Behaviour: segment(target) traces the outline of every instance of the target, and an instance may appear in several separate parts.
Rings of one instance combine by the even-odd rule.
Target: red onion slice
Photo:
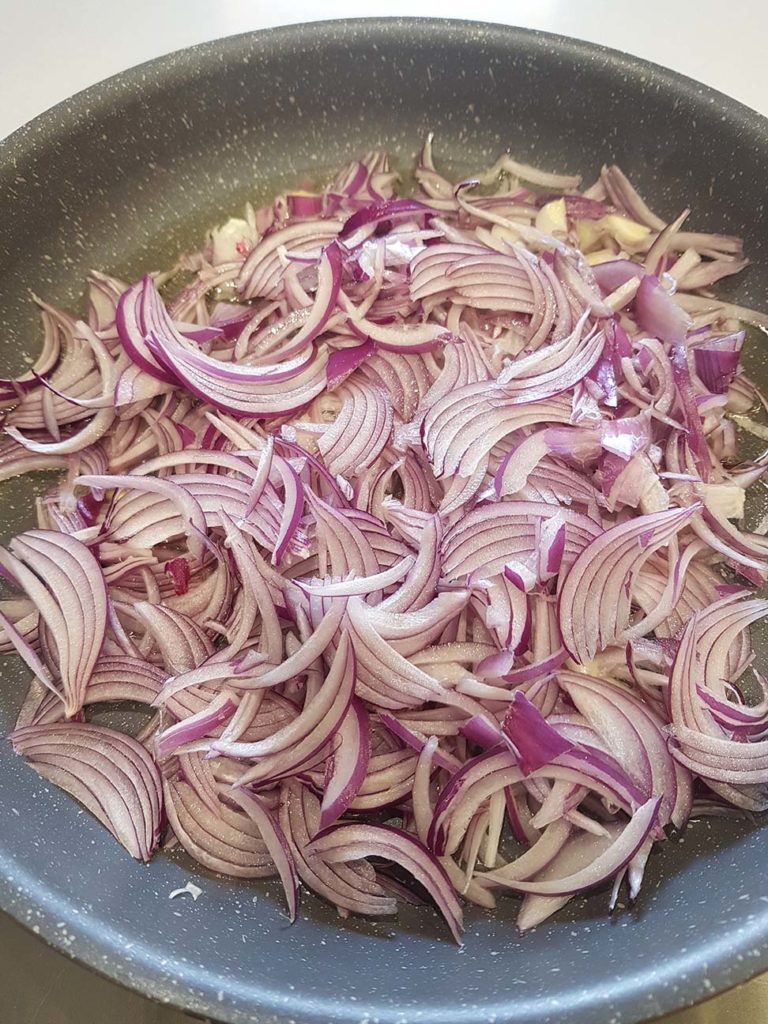
[[[359,913],[371,916],[396,914],[397,904],[376,881],[373,869],[369,873],[355,871],[352,866],[340,863],[328,863],[314,852],[311,843],[319,828],[320,808],[317,799],[304,787],[295,781],[284,784],[280,810],[280,820],[300,877],[307,886],[327,899],[342,911]]]
[[[259,296],[265,298],[279,298],[281,294],[279,283],[280,273],[279,247],[285,246],[297,253],[308,252],[321,248],[335,239],[342,225],[340,221],[316,219],[296,223],[265,235],[249,254],[242,267],[236,284],[244,300]]]
[[[284,888],[291,921],[295,920],[297,908],[298,892],[298,879],[290,848],[280,826],[272,814],[258,796],[238,790],[231,793],[231,798],[238,804],[257,827],[276,867]]]
[[[319,824],[321,829],[326,829],[344,814],[359,792],[368,770],[369,756],[369,718],[362,701],[354,697],[336,733],[329,776],[323,794]]]
[[[389,826],[358,824],[335,825],[318,835],[311,844],[312,851],[328,863],[344,863],[372,856],[382,857],[398,864],[411,874],[430,894],[449,926],[456,942],[461,945],[461,932],[463,925],[463,915],[451,883],[440,864],[424,846],[406,832]]]
[[[726,659],[734,639],[751,623],[768,614],[768,602],[758,600],[738,601],[738,594],[724,599],[692,617],[683,634],[670,677],[669,700],[674,735],[677,741],[672,751],[676,759],[699,775],[713,783],[747,786],[764,783],[764,765],[768,765],[768,743],[761,741],[744,742],[733,739],[717,721],[708,703],[703,699],[698,689],[702,683],[706,687],[721,686],[725,673]]]
[[[275,776],[287,774],[288,770],[301,767],[320,750],[336,733],[345,717],[354,693],[355,679],[355,658],[348,634],[343,632],[327,675],[318,692],[305,706],[300,714],[282,729],[266,739],[252,743],[246,743],[221,740],[213,742],[211,750],[231,757],[255,759],[258,763],[243,773],[238,783],[240,787],[260,782]]]
[[[461,580],[473,572],[491,576],[503,570],[505,565],[511,562],[526,562],[536,550],[536,521],[548,521],[553,515],[552,507],[542,502],[515,501],[477,508],[466,514],[447,533],[442,546],[443,572],[448,580]],[[563,507],[559,513],[565,524],[565,542],[561,571],[570,567],[587,545],[601,537],[603,532],[599,524],[587,516]]]
[[[679,829],[683,828],[690,813],[692,801],[692,780],[689,772],[675,764],[668,748],[665,725],[657,713],[627,687],[617,682],[592,677],[581,673],[558,672],[558,683],[568,694],[578,709],[597,732],[608,750],[612,752],[629,776],[648,796],[660,796],[659,823],[663,826],[670,821]]]
[[[577,661],[584,663],[593,659],[596,653],[621,640],[629,619],[631,591],[634,576],[651,555],[684,528],[699,509],[698,505],[685,509],[674,509],[640,517],[606,531],[584,548],[567,575],[560,591],[558,609],[560,626],[566,648]]]
[[[175,376],[156,359],[146,344],[151,331],[166,330],[174,330],[151,276],[147,275],[138,283],[124,291],[117,304],[115,314],[115,326],[123,346],[133,362],[144,372],[164,383],[175,385]]]
[[[98,726],[81,723],[58,724],[29,726],[16,730],[11,737],[15,752],[25,757],[38,773],[75,797],[107,828],[132,856],[139,860],[149,861],[160,836],[162,800],[160,775],[151,757],[144,747],[132,738]]]
[[[82,707],[86,688],[102,645],[107,623],[107,593],[100,567],[89,548],[74,538],[50,531],[33,530],[17,536],[11,543],[12,554],[0,551],[0,565],[15,578],[35,603],[43,620],[54,635],[64,698],[65,714],[70,718]]]
[[[92,420],[80,430],[61,440],[58,434],[58,420],[53,431],[46,415],[48,405],[45,395],[49,392],[43,392],[41,397],[44,425],[55,438],[53,442],[35,440],[22,434],[18,428],[19,420],[14,416],[16,425],[6,426],[7,433],[30,452],[52,456],[79,452],[100,441],[114,422],[116,413],[112,399],[116,375],[116,365],[104,343],[85,323],[78,322],[76,326],[79,336],[85,340],[91,349],[98,368],[101,395],[83,398],[77,401],[74,395],[61,395],[59,399],[71,408],[78,405],[88,410],[96,407],[96,413]]]
[[[524,774],[528,775],[573,749],[573,744],[563,737],[546,722],[522,692],[518,691],[514,696],[505,716],[502,728],[503,733],[512,744],[517,753],[520,766]]]
[[[393,421],[393,411],[385,396],[378,390],[350,383],[340,392],[346,399],[339,415],[334,423],[318,441],[318,447],[329,470],[335,476],[356,475],[373,466],[390,440]]]
[[[209,870],[240,878],[267,877],[276,874],[276,868],[259,828],[251,818],[220,803],[216,813],[204,804],[190,785],[182,780],[166,780],[164,786],[166,811],[174,833],[187,853]]]
[[[597,887],[612,878],[628,864],[639,850],[654,827],[661,798],[657,797],[648,801],[639,808],[614,842],[586,867],[571,874],[540,881],[532,880],[510,880],[505,884],[518,891],[543,896],[570,896]]]

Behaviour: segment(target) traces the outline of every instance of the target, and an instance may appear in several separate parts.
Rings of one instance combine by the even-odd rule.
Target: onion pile
[[[212,231],[203,250],[133,284],[93,273],[87,322],[42,303],[44,350],[28,374],[0,382],[5,434],[0,450],[0,478],[51,468],[61,475],[37,503],[37,527],[14,537],[0,562],[11,597],[0,604],[0,650],[19,653],[34,676],[11,741],[37,772],[76,797],[141,861],[174,841],[206,869],[243,879],[279,875],[293,918],[301,883],[347,914],[393,915],[399,900],[432,901],[460,942],[463,900],[491,909],[500,894],[520,894],[519,928],[538,925],[575,895],[607,884],[613,907],[623,884],[635,899],[653,846],[700,814],[736,815],[768,809],[768,686],[753,666],[749,628],[768,608],[748,591],[768,576],[768,539],[742,528],[745,492],[768,469],[768,458],[738,462],[735,423],[762,400],[739,366],[745,321],[766,326],[765,316],[718,301],[709,288],[746,265],[739,239],[684,230],[688,210],[668,224],[655,215],[616,166],[583,192],[578,178],[539,171],[504,156],[478,178],[453,184],[435,168],[429,140],[419,156],[414,197],[396,198],[396,176],[381,152],[350,163],[324,191],[289,193]],[[93,723],[94,706],[127,703],[152,710],[136,736]]]

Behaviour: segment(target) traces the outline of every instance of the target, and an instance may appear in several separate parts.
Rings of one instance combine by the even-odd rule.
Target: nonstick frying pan
[[[738,301],[768,305],[768,228],[763,175],[768,164],[768,122],[750,110],[673,72],[586,43],[504,27],[444,21],[382,20],[305,25],[242,36],[186,50],[117,76],[58,106],[12,136],[0,149],[0,302],[2,371],[19,370],[38,343],[38,326],[29,288],[60,305],[78,306],[86,270],[95,266],[128,278],[171,262],[179,251],[199,241],[204,228],[282,185],[316,177],[368,147],[385,147],[405,169],[427,131],[436,132],[436,155],[453,171],[470,171],[508,148],[520,159],[553,169],[595,174],[603,161],[618,161],[664,217],[692,205],[696,226],[743,235],[754,265],[731,286]],[[148,868],[131,861],[105,831],[67,796],[47,786],[1,743],[0,759],[0,905],[56,946],[110,977],[149,995],[225,1021],[264,1024],[416,1024],[544,1024],[631,1024],[689,1004],[768,969],[768,840],[760,823],[702,823],[654,855],[639,904],[607,917],[605,893],[581,900],[523,939],[516,934],[511,909],[492,915],[470,912],[465,948],[458,952],[429,911],[406,908],[395,922],[341,921],[331,909],[305,893],[299,921],[289,925],[277,890],[205,875],[178,855],[160,856]],[[0,679],[0,732],[10,729],[22,696],[24,673],[8,658]],[[6,486],[0,498],[1,533],[7,537],[26,523],[30,491]],[[197,901],[167,898],[192,872],[203,893]]]

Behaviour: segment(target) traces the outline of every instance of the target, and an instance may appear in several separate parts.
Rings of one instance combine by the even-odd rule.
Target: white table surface
[[[763,0],[587,0],[390,0],[386,3],[365,0],[133,0],[0,0],[0,139],[48,107],[95,82],[150,58],[205,40],[279,24],[367,15],[411,15],[455,17],[513,24],[584,38],[635,54],[695,77],[768,115],[768,74],[764,70],[768,8]]]
[[[667,66],[713,86],[768,115],[768,72],[762,70],[768,33],[768,7],[763,0],[543,0],[390,0],[387,4],[357,0],[199,0],[0,0],[0,139],[42,111],[91,84],[131,66],[167,52],[210,39],[274,25],[365,15],[411,15],[453,17],[508,23],[574,36],[620,49]],[[103,1024],[106,1005],[113,1024],[180,1024],[191,1019],[171,1009],[153,1005],[90,974],[51,951],[6,918],[0,921],[0,946],[6,951],[0,963],[0,989],[12,1002],[4,1007],[16,1024]],[[768,975],[700,1007],[668,1018],[669,1024],[764,1024],[768,1019],[768,980]],[[35,989],[13,983],[34,964]]]

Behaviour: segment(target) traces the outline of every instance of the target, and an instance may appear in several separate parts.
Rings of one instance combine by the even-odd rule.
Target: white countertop
[[[575,36],[635,54],[695,77],[768,115],[768,75],[762,70],[768,21],[768,8],[762,0],[641,0],[472,0],[388,0],[284,0],[280,3],[251,0],[109,0],[0,0],[0,139],[42,111],[78,91],[121,70],[157,56],[202,41],[273,25],[365,15],[414,15],[450,17],[508,23]]]

